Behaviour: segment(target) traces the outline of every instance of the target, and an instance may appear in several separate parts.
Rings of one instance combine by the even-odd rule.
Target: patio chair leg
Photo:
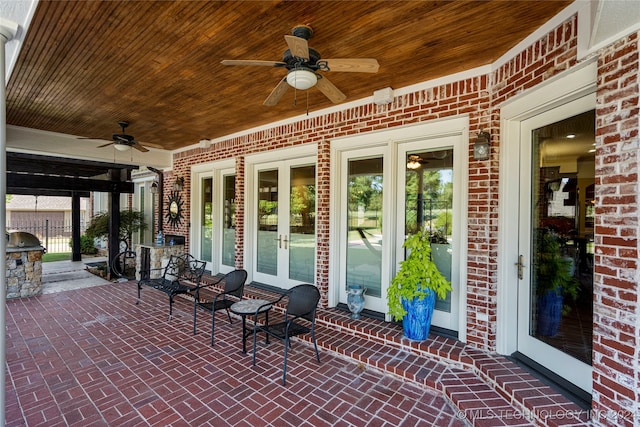
[[[286,377],[287,361],[288,349],[290,346],[290,341],[288,337],[287,337],[285,341],[284,350],[284,355],[283,376],[283,381],[282,379],[283,386],[286,386]]]
[[[226,310],[230,324],[232,324],[232,318],[231,318],[229,309],[227,308]]]
[[[253,336],[253,358],[252,362],[253,366],[255,366],[256,358],[256,336],[257,334],[255,326],[254,325]],[[244,331],[243,332],[244,334]]]
[[[171,294],[169,297],[169,315],[168,320],[170,321],[172,317],[172,313],[173,297]]]
[[[138,296],[137,298],[136,305],[139,305],[141,294],[141,286],[138,282],[138,288],[137,292]]]
[[[216,310],[212,311],[212,320],[211,337],[211,346],[214,346],[214,337],[215,319],[215,311]]]
[[[193,319],[193,334],[196,335],[196,326],[197,310],[197,306],[195,300],[194,302]]]
[[[317,346],[315,334],[314,330],[312,328],[311,334],[314,346],[317,359],[319,363],[321,363]]]

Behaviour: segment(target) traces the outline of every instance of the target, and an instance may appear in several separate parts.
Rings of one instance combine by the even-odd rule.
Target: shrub
[[[95,254],[99,251],[95,246],[94,239],[86,235],[80,235],[80,250],[81,254],[91,255]],[[73,248],[73,241],[71,238],[69,241],[69,246]]]

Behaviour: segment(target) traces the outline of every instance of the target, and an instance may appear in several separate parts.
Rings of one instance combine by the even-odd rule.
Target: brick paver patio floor
[[[159,292],[144,288],[142,303],[135,305],[136,284],[130,282],[113,284],[7,301],[6,332],[6,420],[8,426],[169,426],[420,426],[466,426],[469,422],[460,418],[460,412],[443,393],[321,348],[321,365],[315,361],[312,348],[305,342],[295,342],[289,354],[287,387],[281,385],[282,343],[260,344],[256,368],[251,365],[251,339],[245,356],[241,351],[240,321],[229,324],[224,313],[217,313],[215,348],[209,345],[210,315],[200,312],[197,336],[192,334],[192,306],[185,300],[175,301],[173,319],[167,320],[167,297]]]

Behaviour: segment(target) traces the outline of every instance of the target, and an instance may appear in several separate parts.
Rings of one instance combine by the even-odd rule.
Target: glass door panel
[[[277,255],[279,243],[282,248],[282,241],[278,239],[278,169],[274,170],[262,170],[258,172],[258,193],[257,232],[257,272],[275,276],[278,274],[278,260]]]
[[[201,192],[200,233],[200,259],[204,260],[208,262],[212,262],[213,222],[213,180],[210,176],[202,179],[201,184]]]
[[[295,280],[308,283],[315,283],[315,206],[316,196],[315,165],[309,166],[295,167],[291,168],[290,177],[289,236],[289,278]]]
[[[346,281],[343,291],[346,292],[348,285],[360,285],[366,288],[366,296],[380,298],[382,294],[382,286],[381,282],[382,272],[382,243],[383,239],[382,222],[383,170],[383,157],[353,160],[348,161],[347,194],[347,230],[346,253]]]
[[[465,267],[463,232],[465,225],[464,193],[467,165],[466,161],[468,145],[465,135],[454,134],[416,140],[402,144],[398,147],[397,214],[398,221],[395,242],[395,260],[396,270],[407,255],[403,246],[406,236],[421,230],[426,230],[430,234],[432,257],[438,269],[452,285],[452,291],[443,299],[437,299],[432,321],[432,325],[454,332],[459,331],[460,317],[460,300]]]
[[[235,230],[236,226],[235,203],[235,175],[223,175],[223,201],[222,205],[223,209],[222,216],[222,239],[221,260],[222,266],[235,267]]]
[[[413,234],[421,230],[427,230],[431,237],[432,258],[439,270],[447,280],[451,281],[452,247],[453,213],[453,148],[435,150],[411,152],[406,154],[405,209],[405,235]],[[435,309],[446,312],[451,312],[451,293],[444,299],[437,298]]]

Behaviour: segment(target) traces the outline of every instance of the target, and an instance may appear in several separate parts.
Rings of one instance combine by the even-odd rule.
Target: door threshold
[[[572,383],[541,365],[530,358],[519,352],[515,352],[510,356],[505,356],[510,360],[517,364],[538,379],[560,393],[568,399],[572,401],[585,410],[591,410],[592,396]]]

